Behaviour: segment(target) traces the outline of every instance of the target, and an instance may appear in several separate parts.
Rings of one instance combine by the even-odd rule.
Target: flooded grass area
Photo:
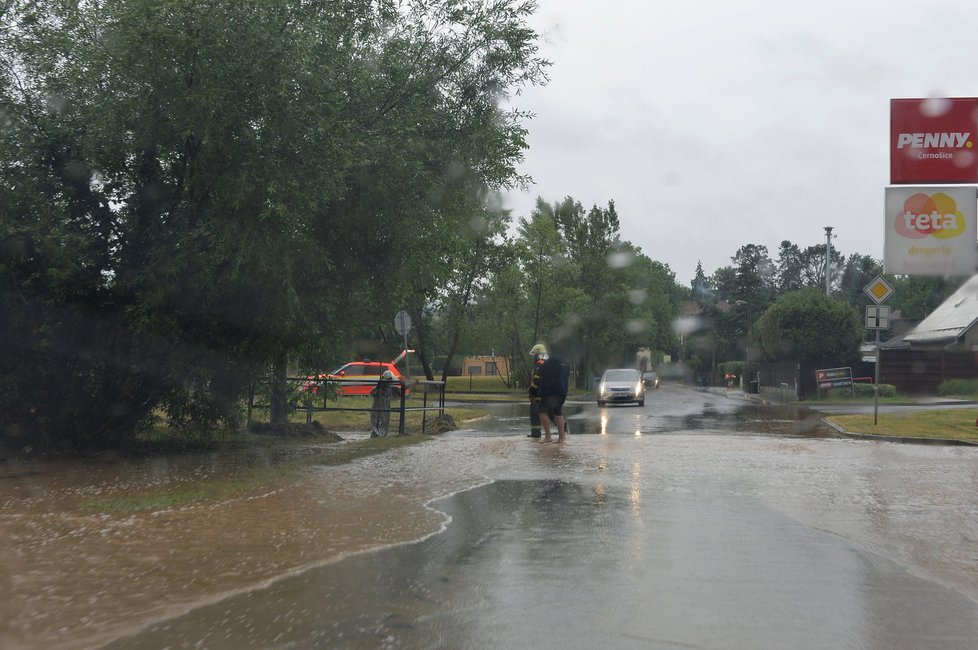
[[[176,480],[174,484],[164,484],[134,492],[131,487],[126,487],[124,496],[112,496],[81,501],[80,509],[93,512],[127,512],[177,507],[191,503],[206,501],[220,501],[241,496],[257,488],[265,490],[275,487],[292,478],[298,470],[309,467],[347,463],[355,459],[430,440],[428,436],[407,435],[382,438],[367,438],[347,441],[343,444],[304,442],[300,444],[279,443],[279,447],[258,457],[253,453],[239,453],[238,467],[225,466],[220,472],[209,473],[204,470],[191,474],[191,481]]]
[[[162,617],[214,595],[276,577],[368,546],[416,538],[436,528],[442,520],[422,508],[415,499],[393,499],[384,494],[362,495],[354,501],[344,497],[342,482],[322,492],[310,478],[324,474],[349,472],[349,468],[383,452],[394,453],[433,440],[428,436],[394,436],[372,439],[363,434],[341,443],[310,440],[282,440],[248,444],[240,442],[209,451],[136,458],[106,455],[82,460],[7,462],[0,466],[0,534],[5,550],[0,559],[0,582],[6,595],[0,603],[0,648],[93,647],[119,629],[145,618]]]

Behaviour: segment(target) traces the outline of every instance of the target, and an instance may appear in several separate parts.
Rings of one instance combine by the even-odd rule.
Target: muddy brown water
[[[163,620],[224,597],[341,558],[349,553],[417,539],[440,529],[445,516],[424,506],[429,499],[481,482],[480,467],[492,458],[505,458],[507,442],[484,440],[458,450],[459,459],[448,463],[459,472],[440,472],[444,458],[423,472],[421,466],[399,466],[409,448],[336,466],[310,466],[227,498],[213,498],[204,493],[199,500],[176,506],[161,506],[135,512],[93,511],[92,501],[191,488],[201,481],[237,481],[241,476],[310,453],[300,442],[292,451],[239,450],[215,454],[193,454],[138,460],[111,458],[97,460],[19,463],[8,461],[0,466],[0,579],[0,645],[4,650],[47,647],[70,648],[95,647],[157,620]]]
[[[571,445],[545,449],[525,439],[526,416],[520,405],[499,407],[493,419],[428,443],[337,466],[311,466],[289,477],[228,498],[207,498],[184,505],[137,512],[98,512],[85,505],[94,499],[192,486],[201,478],[231,478],[282,462],[281,456],[255,450],[128,461],[38,463],[0,466],[0,589],[0,648],[97,647],[236,595],[248,593],[363,551],[419,540],[442,530],[449,518],[426,503],[498,479],[591,481],[620,480],[629,483],[641,457],[648,473],[681,478],[687,467],[711,461],[717,472],[756,472],[768,482],[743,489],[767,494],[796,518],[838,527],[843,534],[921,565],[919,570],[978,593],[976,563],[965,552],[933,552],[975,532],[971,523],[941,524],[954,510],[927,510],[932,501],[944,508],[976,490],[976,474],[959,475],[953,488],[941,483],[945,474],[928,469],[934,462],[947,463],[959,474],[962,451],[914,450],[896,465],[905,476],[891,475],[888,451],[877,459],[870,444],[827,440],[806,412],[757,411],[729,399],[663,391],[642,408],[597,409],[586,403],[570,407]],[[850,501],[859,507],[850,517],[842,514]],[[891,489],[910,496],[890,496]]]

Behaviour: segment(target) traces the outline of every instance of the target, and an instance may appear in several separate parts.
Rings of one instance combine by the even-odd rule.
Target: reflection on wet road
[[[527,440],[526,407],[498,407],[492,420],[421,445],[335,467],[314,468],[286,490],[237,502],[134,517],[86,516],[31,518],[8,496],[0,514],[5,530],[56,530],[60,536],[41,544],[22,543],[3,565],[14,595],[27,601],[7,603],[22,626],[8,635],[23,647],[46,645],[85,647],[116,637],[115,647],[419,647],[978,648],[978,459],[973,448],[924,447],[839,439],[817,426],[818,419],[805,411],[748,408],[740,398],[667,387],[651,393],[644,408],[578,405],[570,416],[571,443],[561,446]],[[46,575],[43,556],[83,548],[77,566],[61,564]],[[100,527],[129,531],[99,556]],[[14,565],[10,557],[37,559],[33,571]],[[52,591],[20,589],[38,578]],[[95,596],[98,606],[85,610],[88,596]]]
[[[484,648],[700,647],[705,648],[972,648],[978,639],[978,605],[964,596],[913,575],[894,562],[829,533],[813,530],[753,499],[718,491],[669,490],[642,477],[641,463],[634,464],[634,483],[584,484],[559,480],[499,481],[433,503],[453,518],[448,531],[417,543],[361,555],[198,610],[119,644],[127,648],[188,647],[198,643],[207,647]]]
[[[630,404],[599,407],[595,403],[575,401],[573,396],[565,407],[571,434],[596,434],[623,433],[636,435],[683,432],[687,434],[704,433],[721,433],[728,435],[735,433],[822,436],[832,435],[831,430],[821,424],[821,415],[805,407],[790,405],[785,407],[753,404],[741,399],[740,393],[731,393],[718,389],[712,391],[684,390],[669,387],[647,391],[645,407]],[[493,436],[505,430],[528,432],[528,407],[524,404],[491,404],[493,419],[483,423],[477,429]]]

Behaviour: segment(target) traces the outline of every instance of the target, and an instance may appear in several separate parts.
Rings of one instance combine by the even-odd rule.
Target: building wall
[[[469,356],[464,359],[462,371],[464,375],[483,376],[499,376],[508,377],[509,373],[509,369],[508,358],[501,356]]]
[[[978,353],[969,351],[965,352],[948,352],[944,350],[916,350],[884,350],[880,358],[881,374],[881,382],[894,385],[900,393],[936,395],[937,388],[943,381],[951,379],[973,379],[978,377]]]

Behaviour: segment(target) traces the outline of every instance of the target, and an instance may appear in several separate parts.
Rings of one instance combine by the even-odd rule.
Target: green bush
[[[717,364],[718,380],[722,380],[728,374],[732,374],[738,377],[742,375],[745,369],[745,362],[738,360],[733,361],[723,362]]]
[[[978,398],[978,379],[971,380],[967,379],[955,379],[942,382],[937,389],[938,395],[944,396],[955,397]]]
[[[872,384],[858,383],[853,383],[855,398],[873,397],[874,392]],[[885,384],[879,384],[879,397],[895,397],[897,393],[895,385]]]

